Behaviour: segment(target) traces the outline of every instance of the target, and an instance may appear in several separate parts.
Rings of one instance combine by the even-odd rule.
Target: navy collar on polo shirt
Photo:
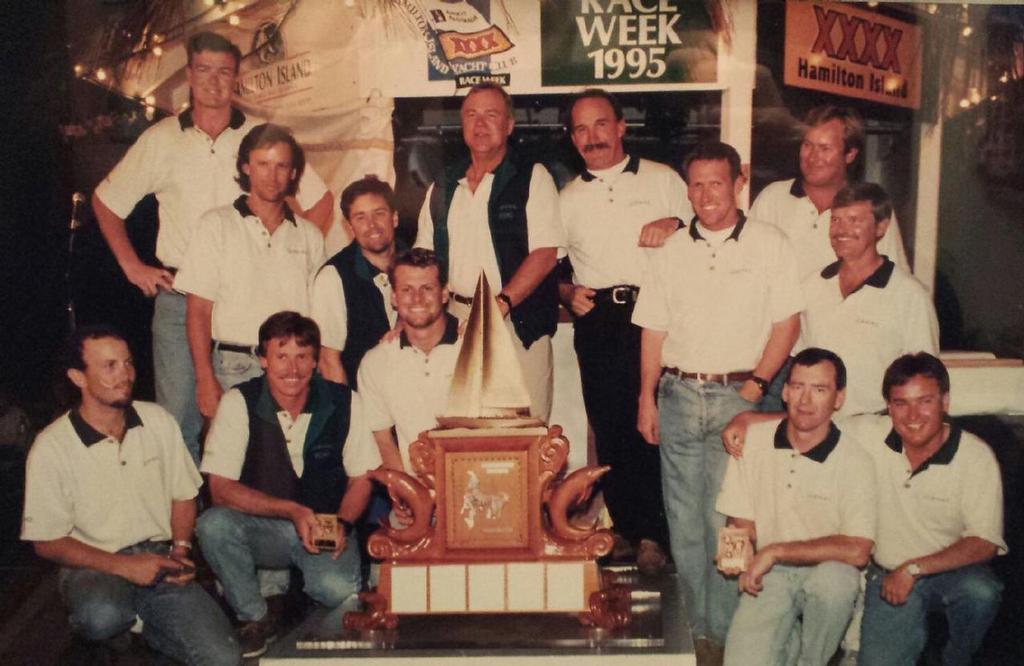
[[[910,476],[914,476],[926,470],[930,465],[935,464],[947,465],[952,462],[958,450],[962,432],[961,428],[952,422],[947,422],[951,428],[946,440],[938,450],[921,464]],[[903,453],[904,448],[902,439],[895,429],[891,429],[885,440],[886,445],[896,453]]]
[[[807,197],[807,195],[801,178],[795,178],[790,188],[790,194],[795,197],[799,198],[803,198]]]
[[[883,263],[860,285],[857,286],[850,294],[856,293],[865,285],[880,289],[884,289],[888,284],[894,271],[895,265],[886,255],[881,255],[883,259]],[[830,264],[823,269],[820,274],[823,279],[833,279],[838,275],[841,263],[841,261],[837,261]]]
[[[70,411],[69,416],[71,424],[79,438],[86,447],[90,447],[95,444],[108,438],[108,436],[98,431],[85,421],[80,412],[80,408],[76,407]],[[125,435],[132,427],[141,427],[143,424],[134,406],[130,405],[125,409]]]
[[[243,194],[236,199],[233,205],[236,210],[244,217],[257,217],[248,205],[248,194]],[[284,219],[290,221],[293,225],[297,226],[296,218],[293,212],[290,208],[287,203],[283,203],[283,213]]]
[[[747,219],[744,213],[741,209],[737,209],[738,219],[737,223],[734,225],[732,233],[725,240],[731,240],[738,241]],[[706,240],[701,235],[698,228],[699,217],[695,215],[692,219],[689,226],[689,235],[693,241],[702,240]]]
[[[800,454],[817,463],[824,463],[837,445],[842,433],[834,423],[830,422],[828,433],[822,441],[807,451]],[[786,431],[788,419],[783,419],[777,427],[774,438],[774,449],[795,449],[788,439]]]
[[[236,130],[242,127],[246,119],[244,113],[235,107],[231,107],[231,113],[229,123],[229,127]],[[191,108],[187,109],[178,116],[179,125],[181,130],[184,131],[195,126]]]
[[[635,156],[629,156],[629,158],[621,173],[629,172],[635,175],[638,171],[639,163],[639,158]],[[592,173],[585,168],[580,175],[582,180],[585,182],[590,182],[598,178]]]
[[[357,276],[362,279],[368,281],[373,281],[376,276],[384,272],[371,263],[365,256],[360,248],[355,252],[354,263],[354,270]],[[406,249],[405,244],[396,238],[394,242],[396,256]],[[356,244],[355,239],[351,243]]]
[[[458,339],[458,331],[459,323],[457,318],[450,314],[445,313],[445,329],[441,338],[438,343],[438,345],[446,344],[450,345],[455,343]],[[400,334],[399,342],[402,349],[412,346],[403,328]]]

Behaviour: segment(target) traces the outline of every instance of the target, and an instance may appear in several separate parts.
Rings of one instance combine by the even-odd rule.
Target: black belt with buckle
[[[469,297],[465,297],[455,293],[451,293],[451,298],[457,302],[467,306],[471,306],[473,302],[473,298]]]
[[[257,356],[257,345],[238,345],[214,340],[213,345],[214,351],[227,351],[245,354],[253,356]]]
[[[596,290],[593,299],[595,304],[608,303],[619,305],[623,305],[630,304],[635,302],[639,291],[639,287],[631,285],[619,285],[611,287]]]
[[[727,385],[734,382],[745,382],[753,377],[753,371],[739,371],[727,373],[712,373],[686,372],[674,367],[664,367],[662,372],[682,379],[686,379],[695,380],[701,383],[715,383],[723,385]]]

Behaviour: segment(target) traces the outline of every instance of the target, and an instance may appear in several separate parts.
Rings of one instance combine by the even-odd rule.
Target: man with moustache
[[[897,358],[887,369],[881,384],[889,415],[849,418],[842,427],[861,442],[874,464],[877,479],[878,525],[875,549],[869,566],[858,663],[868,666],[916,663],[927,639],[926,613],[935,610],[945,613],[950,637],[942,652],[943,665],[969,665],[998,611],[1003,587],[986,563],[1008,549],[1003,538],[1003,499],[999,464],[986,444],[948,419],[950,377],[940,359],[922,352]]]
[[[876,516],[874,471],[869,457],[832,422],[832,415],[843,405],[847,371],[842,360],[831,351],[811,347],[797,353],[782,392],[788,409],[785,416],[751,426],[742,458],[730,459],[716,506],[732,526],[745,529],[757,550],[741,568],[717,564],[726,575],[739,575],[740,602],[729,628],[724,663],[739,665],[784,663],[787,654],[801,664],[826,664],[836,650],[852,614],[860,585],[860,569],[867,565],[874,539]]]
[[[235,164],[240,142],[256,124],[230,103],[242,54],[228,39],[211,32],[199,32],[188,39],[186,73],[190,89],[190,108],[182,113],[156,123],[144,132],[116,166],[96,188],[92,201],[100,230],[127,279],[145,294],[155,298],[152,326],[156,400],[176,418],[193,459],[199,462],[199,433],[203,422],[195,398],[196,380],[185,331],[186,297],[173,289],[174,276],[184,259],[185,251],[204,211],[229,204],[241,193],[235,179]],[[149,266],[140,259],[128,237],[124,222],[138,202],[148,194],[155,194],[159,205],[159,225],[156,247],[157,266]],[[304,216],[325,230],[330,221],[331,194],[312,169],[306,169],[295,196]]]
[[[353,229],[354,241],[328,260],[318,273],[313,286],[312,315],[321,329],[323,346],[320,352],[320,371],[324,378],[358,388],[357,371],[363,357],[396,323],[389,269],[396,253],[395,231],[399,222],[393,192],[389,184],[372,175],[368,175],[346,187],[341,196],[340,204],[343,215]]]
[[[420,216],[415,246],[435,250],[452,295],[450,311],[461,320],[467,317],[480,273],[485,273],[501,312],[508,320],[531,403],[532,416],[546,422],[550,416],[553,379],[551,338],[558,324],[558,285],[552,270],[556,263],[558,247],[564,245],[558,210],[558,194],[551,175],[543,165],[522,163],[509,152],[507,141],[514,127],[512,99],[498,84],[484,83],[472,87],[463,101],[461,112],[463,138],[469,150],[469,160],[451,165],[429,189]]]
[[[255,569],[296,566],[302,571],[306,594],[331,609],[353,600],[360,587],[360,564],[356,539],[348,539],[355,520],[364,512],[372,487],[367,472],[380,466],[380,455],[365,424],[359,396],[344,385],[326,381],[315,373],[320,345],[319,331],[314,321],[295,312],[283,311],[270,316],[258,329],[258,355],[265,374],[246,381],[225,393],[207,438],[201,471],[208,476],[213,506],[198,519],[197,531],[203,553],[224,588],[225,597],[241,623],[239,634],[244,657],[259,656],[277,633],[276,622],[260,592]],[[337,514],[341,527],[337,546],[329,552],[314,545],[315,514]]]
[[[771,378],[785,362],[799,334],[799,314],[804,305],[792,250],[786,237],[773,226],[747,220],[735,204],[745,182],[740,170],[740,159],[734,148],[718,141],[700,144],[684,161],[688,197],[696,213],[686,230],[673,235],[650,261],[650,269],[641,286],[632,322],[642,327],[640,392],[638,402],[638,429],[648,443],[660,446],[662,484],[673,559],[680,574],[681,589],[700,665],[720,663],[727,630],[738,599],[735,585],[716,570],[713,560],[717,547],[717,532],[726,520],[714,507],[728,458],[719,441],[721,430],[734,415],[758,404]]]
[[[801,279],[817,272],[835,260],[829,240],[829,225],[834,195],[849,183],[849,174],[863,150],[865,135],[863,121],[853,108],[827,105],[811,109],[805,118],[803,137],[799,153],[800,178],[776,181],[765,187],[752,204],[749,214],[751,219],[775,225],[787,234],[795,251]],[[893,220],[879,240],[879,251],[899,266],[909,269],[898,224]]]
[[[685,184],[673,168],[625,153],[623,142],[626,126],[619,101],[602,89],[587,89],[570,101],[567,126],[574,145],[587,168],[560,192],[560,205],[573,281],[560,284],[561,299],[574,315],[574,344],[579,362],[587,418],[594,432],[598,462],[612,467],[602,481],[603,494],[616,532],[634,546],[640,572],[657,575],[667,562],[662,546],[668,544],[660,486],[658,451],[646,444],[636,428],[636,397],[639,392],[640,327],[630,322],[639,286],[651,254],[693,214],[685,196]]]
[[[413,473],[407,448],[423,432],[437,427],[436,417],[445,411],[451,381],[461,344],[458,319],[446,312],[448,293],[440,278],[440,267],[435,254],[429,250],[415,248],[398,256],[390,272],[393,289],[392,300],[402,322],[402,330],[397,338],[383,341],[367,353],[359,371],[361,395],[365,406],[367,422],[375,436],[385,467]]]
[[[190,557],[200,477],[171,415],[155,404],[132,400],[135,370],[131,353],[122,335],[106,327],[80,327],[70,340],[67,376],[80,392],[80,404],[39,433],[28,457],[22,539],[32,542],[37,555],[60,565],[59,582],[73,631],[85,639],[128,648],[129,630],[139,617],[144,622],[143,637],[152,648],[186,664],[240,664],[239,646],[226,616],[194,579],[194,567]]]
[[[872,183],[854,183],[836,193],[831,210],[830,241],[838,260],[802,280],[807,306],[801,317],[801,340],[797,347],[828,347],[847,361],[850,369],[846,399],[841,414],[848,415],[884,411],[885,405],[879,390],[886,367],[900,355],[924,351],[937,355],[939,346],[938,324],[933,304],[925,288],[890,258],[880,254],[877,248],[891,224],[892,208],[890,199],[881,187]]]
[[[204,213],[174,282],[175,289],[187,295],[186,329],[195,369],[197,402],[204,417],[212,419],[223,391],[245,380],[262,374],[262,365],[256,352],[259,325],[271,314],[286,309],[309,313],[312,281],[324,258],[323,236],[313,224],[296,215],[285,200],[293,195],[304,166],[303,152],[286,128],[266,123],[253,128],[240,143],[237,162],[238,182],[245,193],[232,204]]]

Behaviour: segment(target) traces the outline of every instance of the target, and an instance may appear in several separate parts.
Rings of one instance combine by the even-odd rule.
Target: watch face
[[[920,573],[920,568],[918,564],[915,563],[908,565],[907,570],[912,576],[917,577]]]

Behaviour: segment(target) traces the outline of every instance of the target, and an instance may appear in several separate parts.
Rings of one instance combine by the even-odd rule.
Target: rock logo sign
[[[486,80],[506,85],[510,84],[510,72],[517,63],[514,44],[505,30],[492,22],[492,0],[402,0],[401,5],[411,18],[426,44],[429,69],[429,80],[454,80],[458,88],[470,87]]]

